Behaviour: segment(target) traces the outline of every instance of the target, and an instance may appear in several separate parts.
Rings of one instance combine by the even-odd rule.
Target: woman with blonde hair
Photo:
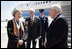
[[[24,33],[25,29],[24,31],[25,26],[24,28],[24,22],[20,22],[19,20],[22,16],[22,12],[20,10],[16,9],[14,9],[13,14],[14,18],[13,19],[8,21],[7,27],[8,39],[8,46],[6,47],[11,48],[25,48],[25,43],[23,37]]]

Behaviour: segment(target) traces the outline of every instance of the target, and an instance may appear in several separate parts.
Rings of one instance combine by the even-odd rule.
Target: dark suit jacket
[[[43,42],[45,41],[45,37],[48,27],[48,18],[44,16],[43,18],[39,16],[41,23],[41,34],[42,38],[41,38]]]
[[[53,21],[49,27],[48,29],[47,36],[47,48],[67,48],[67,42],[68,30],[68,24],[66,19],[65,19],[60,13]]]
[[[26,21],[28,21],[28,38],[36,39],[40,34],[40,30],[41,26],[40,28],[41,24],[40,26],[40,20],[37,16],[37,19],[35,16],[33,24],[31,24],[31,17],[27,18],[26,17]]]
[[[14,28],[13,21],[11,19],[9,22],[8,20],[7,28],[8,40],[8,46],[6,47],[11,48],[17,48],[17,43],[19,39],[22,39],[23,41],[23,37],[20,38],[14,34]],[[23,23],[23,25],[24,25],[24,24]],[[22,31],[22,33],[23,33],[23,32]],[[24,45],[24,44],[23,43],[23,45]]]

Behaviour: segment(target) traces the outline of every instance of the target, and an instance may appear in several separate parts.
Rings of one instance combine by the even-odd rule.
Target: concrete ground
[[[4,28],[7,26],[7,22],[1,22],[1,48],[7,48],[8,39],[7,34],[7,28]]]

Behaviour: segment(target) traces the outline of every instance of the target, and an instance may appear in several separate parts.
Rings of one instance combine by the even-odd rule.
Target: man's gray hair
[[[59,13],[62,13],[62,10],[60,5],[58,4],[54,4],[49,8],[54,9],[61,12]]]
[[[36,12],[35,11],[35,10],[31,8],[30,7],[30,11]]]

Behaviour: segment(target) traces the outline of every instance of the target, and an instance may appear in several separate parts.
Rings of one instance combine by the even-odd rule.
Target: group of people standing
[[[32,9],[30,11],[30,17],[25,19],[25,22],[19,21],[19,20],[22,16],[22,12],[20,10],[16,9],[13,11],[13,14],[14,18],[13,19],[8,21],[7,29],[8,37],[8,46],[6,47],[11,48],[25,48],[25,43],[26,41],[27,43],[27,47],[26,48],[30,48],[31,42],[32,41],[33,48],[36,48],[36,43],[38,38],[39,42],[39,48],[68,48],[67,43],[68,29],[68,25],[67,21],[62,14],[62,11],[60,6],[56,4],[52,5],[49,9],[49,14],[53,20],[49,26],[48,18],[45,16],[44,15],[44,9],[39,9],[40,15],[39,17],[38,15],[38,17],[34,15],[35,11],[36,10]],[[24,39],[25,33],[28,33],[28,36],[26,40]],[[27,26],[27,28],[24,27]]]

